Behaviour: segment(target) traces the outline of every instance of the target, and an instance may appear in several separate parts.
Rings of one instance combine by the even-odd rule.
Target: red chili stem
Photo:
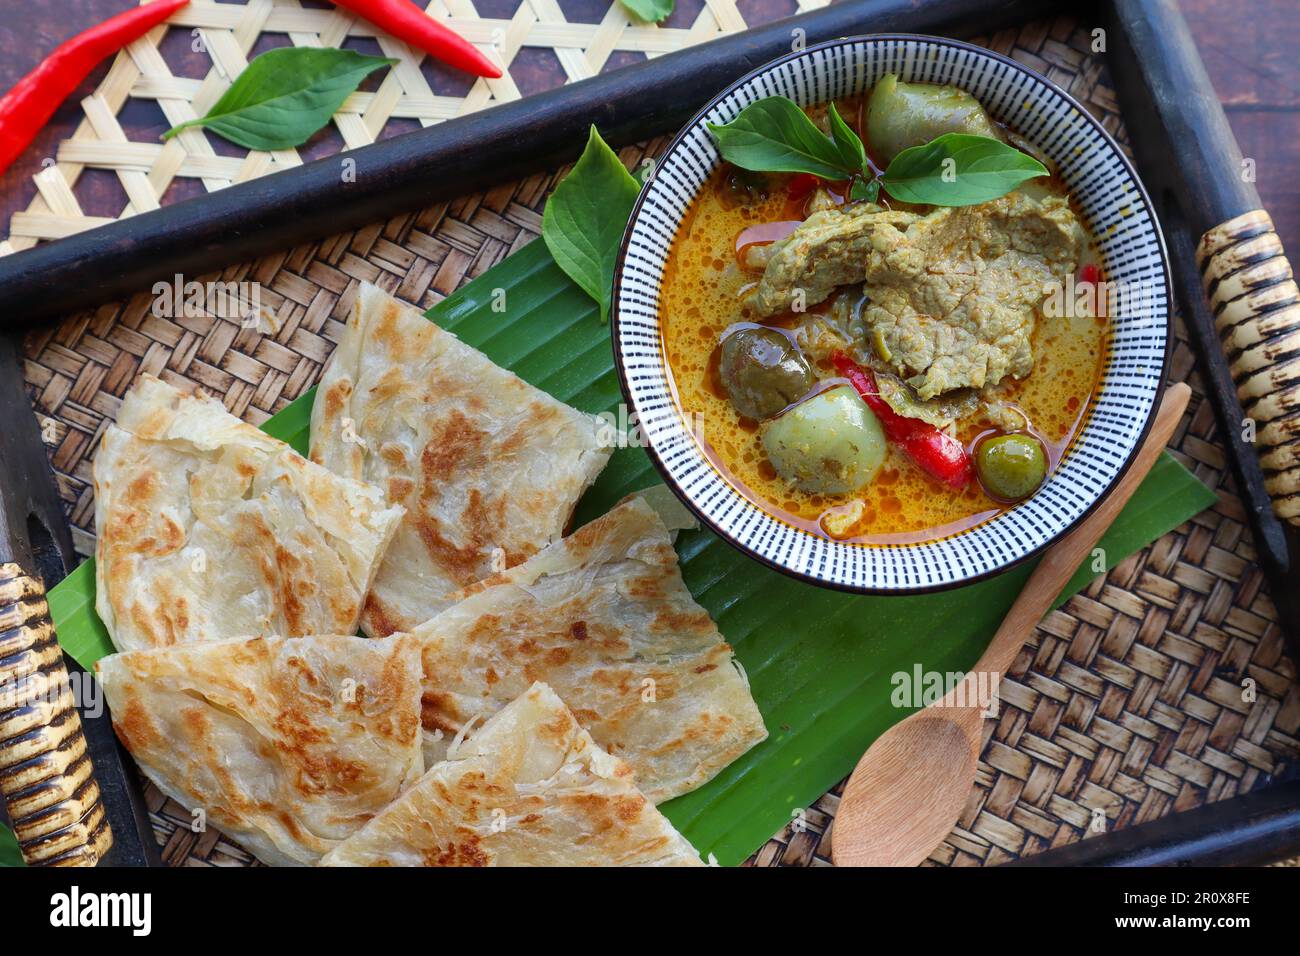
[[[477,76],[496,78],[502,75],[502,70],[477,48],[446,26],[431,17],[409,0],[332,0],[336,5],[356,14],[395,37],[415,46],[436,59]]]
[[[65,41],[0,99],[0,173],[7,169],[27,147],[63,102],[102,60],[142,36],[187,4],[190,0],[159,0],[124,12]]]
[[[929,423],[905,417],[894,411],[882,398],[873,372],[856,364],[847,354],[837,352],[831,357],[837,372],[848,380],[879,420],[887,439],[897,446],[919,467],[929,475],[955,488],[964,488],[973,477],[973,464],[969,455],[957,440]]]

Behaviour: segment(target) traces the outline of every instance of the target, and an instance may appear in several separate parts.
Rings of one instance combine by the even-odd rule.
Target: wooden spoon
[[[914,866],[925,860],[951,831],[970,797],[982,741],[982,728],[987,700],[978,700],[978,689],[988,698],[1040,620],[1148,473],[1178,425],[1191,393],[1187,385],[1180,383],[1168,388],[1150,431],[1128,471],[1088,517],[1045,554],[972,671],[940,701],[909,716],[878,738],[860,760],[844,791],[833,825],[832,854],[834,864],[854,866]]]

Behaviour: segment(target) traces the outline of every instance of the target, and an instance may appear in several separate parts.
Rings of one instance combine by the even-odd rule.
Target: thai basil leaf
[[[832,139],[840,153],[843,163],[854,173],[863,173],[867,167],[867,160],[864,146],[861,139],[841,117],[833,101],[829,105],[828,113]]]
[[[659,22],[671,15],[675,6],[675,0],[619,0],[622,4],[639,18],[647,22]]]
[[[880,179],[873,178],[869,180],[855,179],[850,187],[849,196],[850,201],[859,201],[876,202],[880,189]]]
[[[592,125],[584,152],[569,174],[558,184],[546,204],[543,215],[542,236],[554,260],[569,277],[599,304],[602,320],[608,315],[616,260],[628,219],[641,187]]]
[[[862,170],[853,157],[852,141],[834,141],[821,132],[804,111],[788,98],[774,96],[762,99],[745,108],[732,122],[724,125],[708,124],[724,159],[744,169],[765,172],[807,173],[829,180],[844,180]],[[841,120],[840,125],[857,141],[856,135]]]
[[[894,198],[905,202],[946,206],[964,206],[982,203],[1001,197],[1026,180],[1048,174],[1042,163],[1030,156],[993,138],[959,133],[947,133],[926,144],[907,149],[897,155],[881,177],[882,184]]]
[[[162,138],[169,139],[185,128],[203,126],[239,145],[254,150],[288,149],[302,144],[325,125],[350,94],[354,92],[367,75],[384,66],[398,63],[397,59],[368,56],[348,50],[329,48],[288,47],[270,50],[255,58],[203,118],[187,121],[167,131]]]

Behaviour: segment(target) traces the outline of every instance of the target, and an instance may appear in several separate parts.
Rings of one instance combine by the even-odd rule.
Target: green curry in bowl
[[[666,356],[681,408],[703,422],[702,442],[712,463],[749,499],[786,522],[826,537],[870,543],[928,540],[969,527],[1032,495],[1059,463],[1084,418],[1101,370],[1107,320],[1095,297],[1073,293],[1102,285],[1094,243],[1062,184],[1015,133],[992,122],[974,96],[951,87],[904,83],[889,74],[864,96],[814,107],[792,118],[790,101],[761,100],[714,134],[726,160],[690,206],[670,250],[659,304]],[[1010,189],[986,189],[980,171],[999,164],[1029,168]]]

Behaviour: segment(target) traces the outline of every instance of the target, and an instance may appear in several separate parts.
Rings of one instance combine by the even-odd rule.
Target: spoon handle
[[[1149,433],[1130,466],[1110,493],[1105,495],[1089,516],[1072,531],[1047,551],[1009,611],[984,654],[974,667],[973,672],[989,672],[999,675],[1005,674],[1014,661],[1026,639],[1050,608],[1053,602],[1144,479],[1169,441],[1182,417],[1190,396],[1190,387],[1178,382],[1167,389]]]

